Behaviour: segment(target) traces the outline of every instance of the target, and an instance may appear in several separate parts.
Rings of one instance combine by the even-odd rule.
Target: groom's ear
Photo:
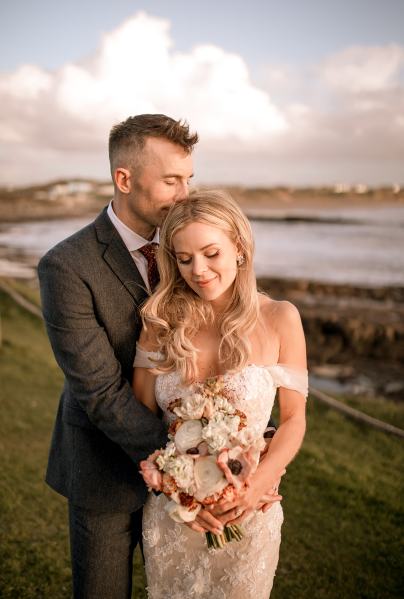
[[[115,170],[114,175],[114,180],[117,187],[121,193],[126,194],[130,193],[131,189],[131,174],[129,170],[124,168],[119,167]]]

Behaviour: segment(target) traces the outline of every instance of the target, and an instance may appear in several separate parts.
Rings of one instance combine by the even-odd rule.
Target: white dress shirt
[[[122,239],[122,240],[130,253],[149,292],[151,291],[148,280],[147,267],[147,260],[145,256],[137,250],[145,245],[151,243],[159,243],[159,229],[157,229],[152,240],[147,240],[132,230],[120,220],[114,212],[111,200],[108,206],[107,211],[108,216]]]

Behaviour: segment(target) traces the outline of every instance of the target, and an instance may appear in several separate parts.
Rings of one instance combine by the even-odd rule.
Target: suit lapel
[[[97,238],[100,244],[104,245],[103,258],[111,269],[135,300],[138,305],[142,304],[149,295],[142,277],[139,272],[133,259],[107,214],[106,207],[100,214],[94,222]]]

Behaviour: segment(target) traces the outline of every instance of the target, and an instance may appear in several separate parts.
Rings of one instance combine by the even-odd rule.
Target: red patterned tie
[[[158,247],[158,243],[149,243],[138,249],[145,257],[147,261],[147,272],[149,285],[151,290],[153,290],[159,281],[159,275],[157,265],[156,256],[156,252]]]

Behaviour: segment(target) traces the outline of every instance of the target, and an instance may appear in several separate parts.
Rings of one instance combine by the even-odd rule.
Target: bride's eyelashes
[[[177,256],[177,260],[179,264],[183,265],[187,265],[191,263],[192,259],[193,258],[185,259],[181,259],[178,257]],[[218,251],[213,254],[207,255],[205,257],[210,259],[214,258],[218,256],[220,252]]]

